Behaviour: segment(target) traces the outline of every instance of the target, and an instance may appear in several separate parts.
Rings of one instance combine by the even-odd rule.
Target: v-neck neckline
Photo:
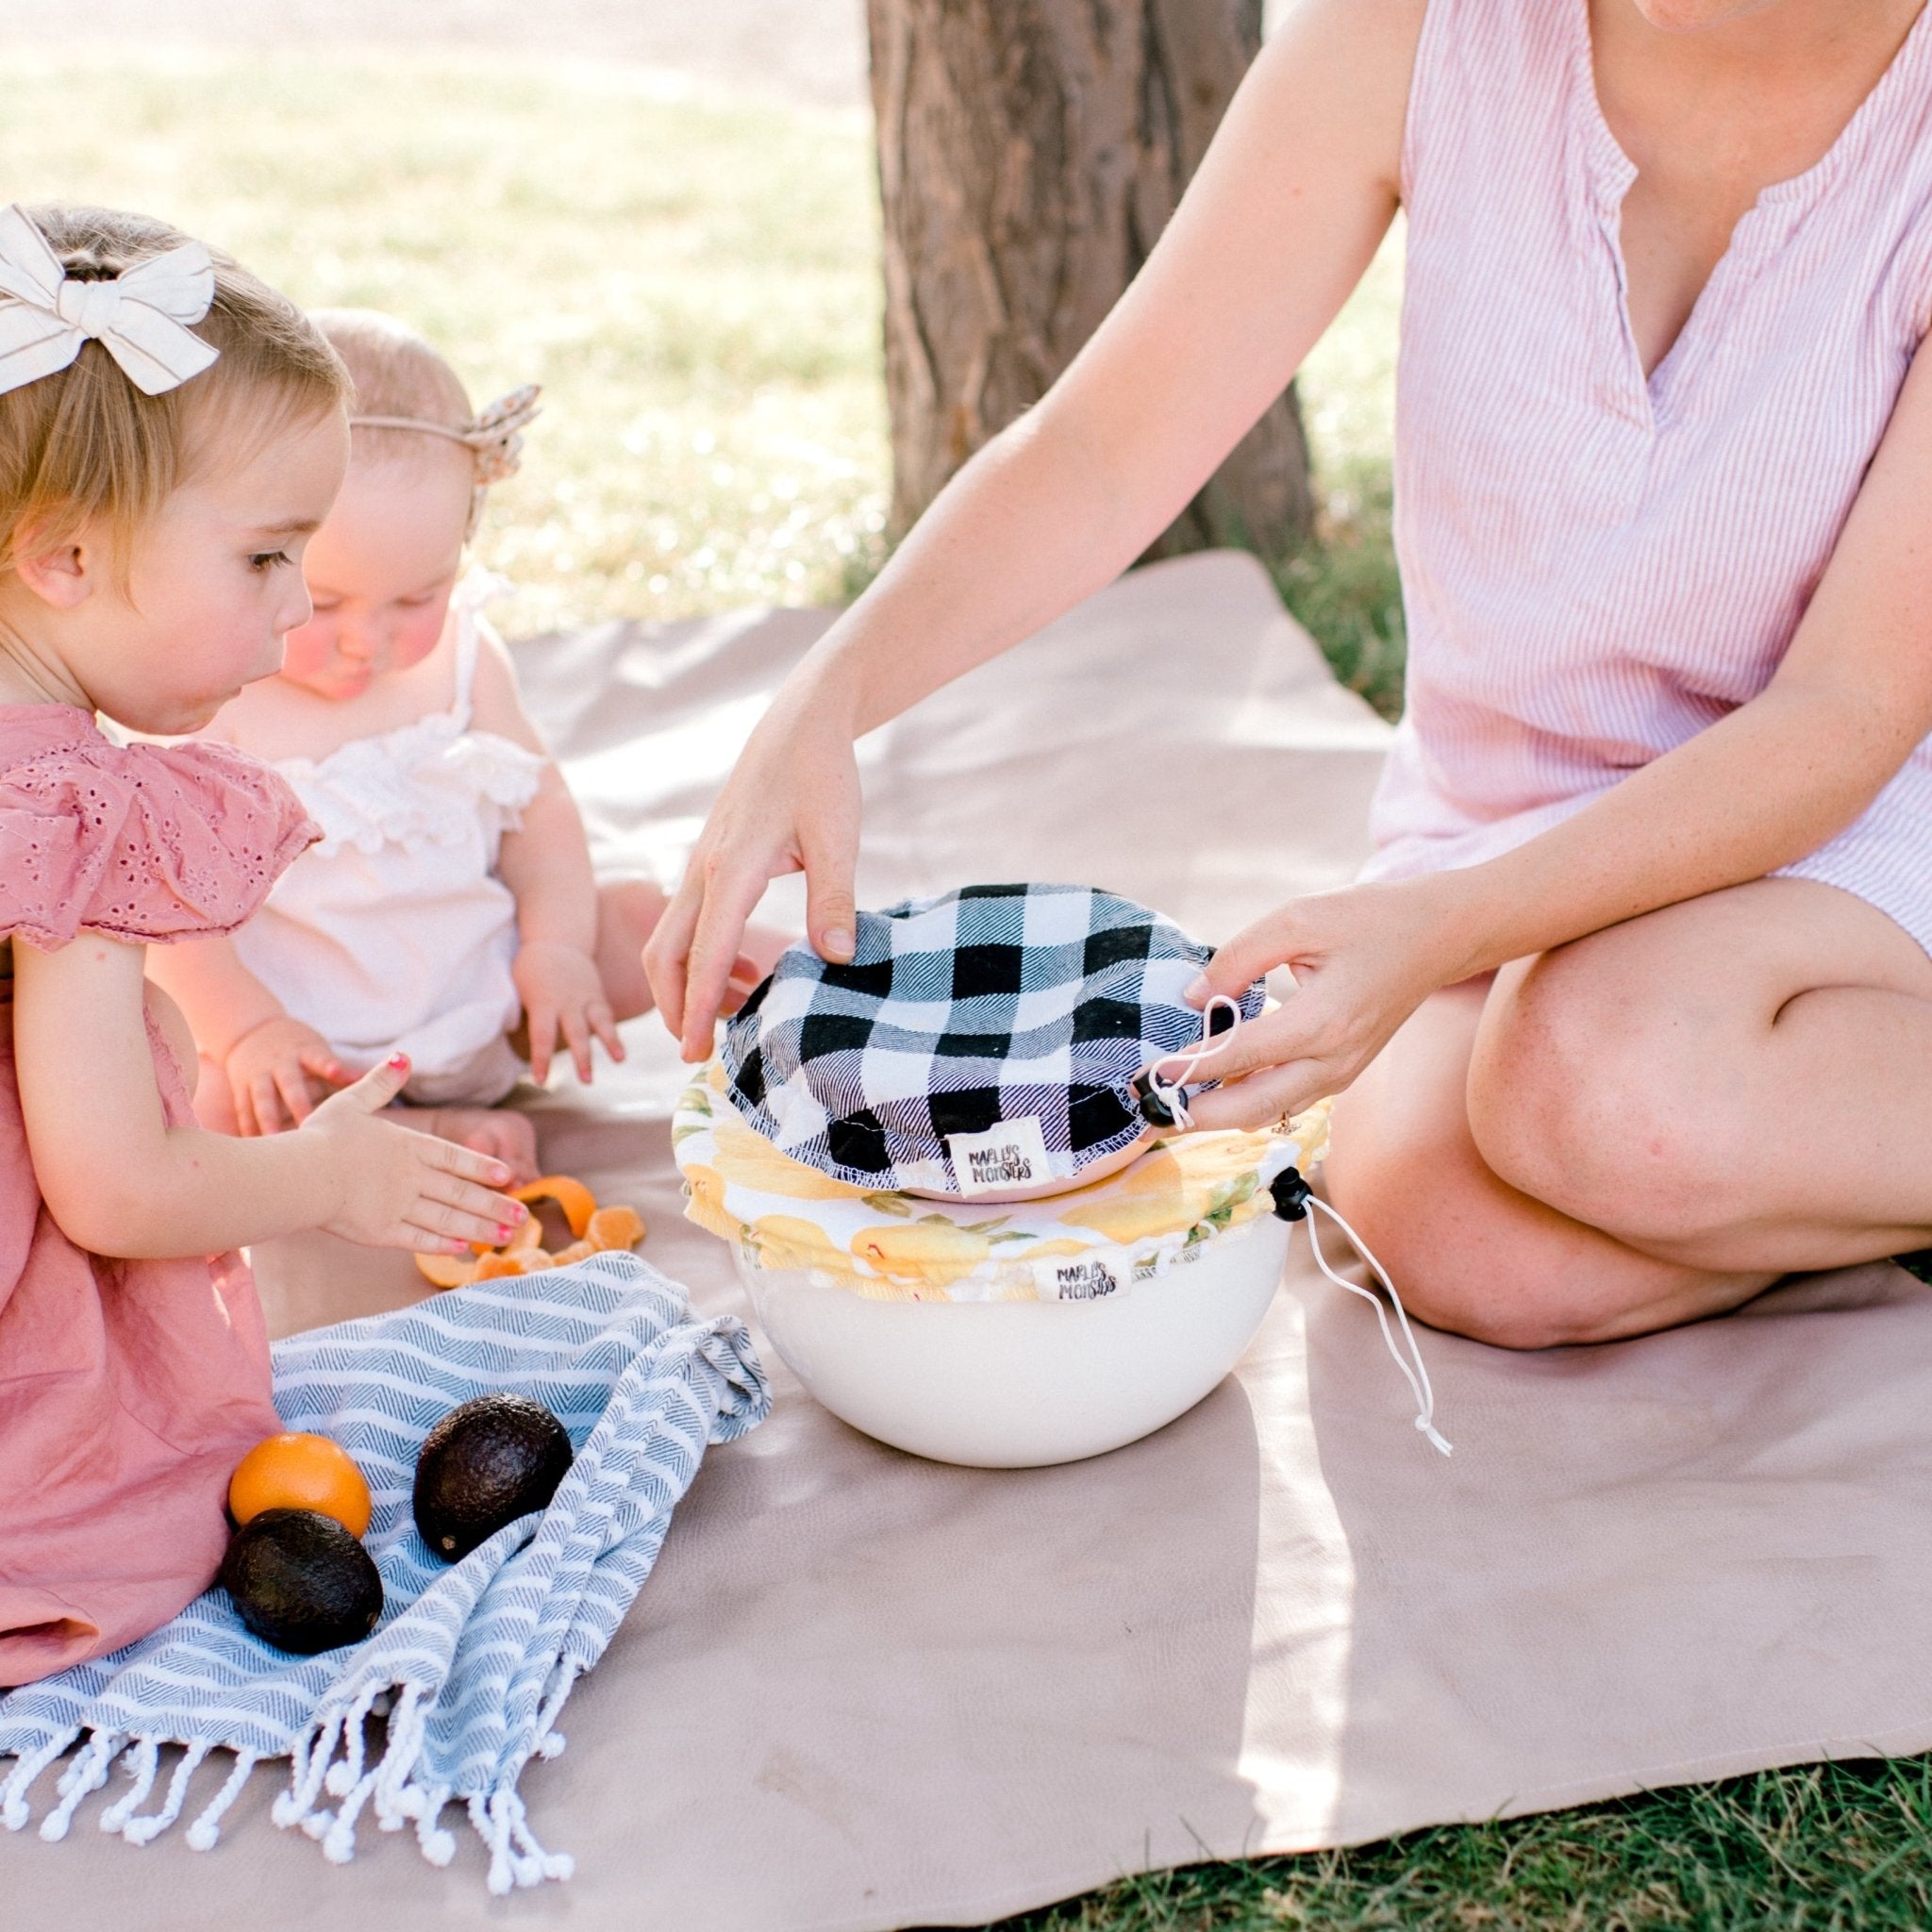
[[[1923,4],[1891,58],[1822,156],[1800,173],[1765,186],[1740,216],[1672,341],[1646,374],[1630,310],[1628,269],[1621,234],[1623,204],[1640,171],[1607,123],[1597,86],[1591,0],[1572,0],[1577,91],[1586,117],[1586,153],[1604,237],[1613,263],[1619,322],[1627,360],[1626,375],[1649,427],[1660,425],[1668,400],[1707,330],[1708,317],[1725,284],[1737,277],[1755,240],[1763,233],[1773,213],[1783,212],[1789,226],[1848,164],[1867,127],[1916,61],[1922,39],[1931,35],[1932,1]]]

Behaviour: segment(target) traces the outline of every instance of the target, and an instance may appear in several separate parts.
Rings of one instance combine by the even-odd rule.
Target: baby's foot
[[[538,1178],[536,1130],[527,1117],[514,1109],[453,1105],[438,1107],[402,1107],[395,1109],[402,1124],[460,1144],[499,1159],[511,1170],[511,1185],[521,1185]]]

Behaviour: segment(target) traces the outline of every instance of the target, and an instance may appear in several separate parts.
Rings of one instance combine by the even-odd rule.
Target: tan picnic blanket
[[[1276,1308],[1237,1375],[1157,1438],[1086,1465],[1001,1474],[934,1466],[875,1445],[818,1410],[774,1359],[776,1410],[754,1436],[710,1454],[626,1626],[566,1711],[567,1752],[523,1781],[541,1836],[578,1858],[574,1881],[491,1903],[467,1841],[446,1873],[374,1831],[341,1870],[267,1817],[275,1781],[262,1771],[208,1855],[172,1834],[141,1852],[84,1828],[58,1847],[0,1833],[0,1895],[8,1925],[138,1928],[538,1925],[746,1932],[976,1924],[1148,1867],[1349,1841],[1817,1757],[1931,1747],[1932,1306],[1907,1275],[1882,1265],[1786,1287],[1732,1318],[1638,1342],[1522,1357],[1424,1333],[1451,1462],[1423,1446],[1367,1307],[1313,1278],[1299,1246]],[[980,879],[1078,878],[1136,895],[1214,939],[1282,895],[1349,876],[1385,731],[1327,673],[1251,562],[1214,555],[1145,570],[870,741],[866,898]],[[825,618],[781,611],[656,629],[611,627],[523,646],[525,674],[611,862],[673,868],[766,691]],[[647,1212],[647,1254],[712,1308],[745,1307],[720,1246],[680,1221],[666,1123],[679,1071],[647,1021],[629,1066],[540,1104],[544,1160]],[[259,1257],[279,1330],[394,1303],[417,1291],[408,1263],[317,1241]]]

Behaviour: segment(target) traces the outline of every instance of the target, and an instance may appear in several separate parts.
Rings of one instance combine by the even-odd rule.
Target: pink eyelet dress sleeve
[[[89,1254],[69,1241],[42,1203],[26,1141],[15,1071],[10,977],[0,980],[0,1686],[19,1685],[119,1648],[157,1628],[211,1583],[225,1548],[226,1479],[245,1449],[280,1426],[271,1400],[267,1338],[252,1278],[241,1255],[128,1261]],[[0,933],[51,951],[92,930],[128,943],[163,943],[234,930],[260,905],[279,873],[316,834],[290,790],[267,768],[221,746],[115,746],[76,708],[0,707]],[[164,1116],[171,1126],[194,1124],[187,1078],[150,1014],[147,1029]]]

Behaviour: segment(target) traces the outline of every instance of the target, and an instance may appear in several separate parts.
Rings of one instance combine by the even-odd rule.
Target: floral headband
[[[350,417],[351,427],[385,428],[429,434],[463,444],[473,452],[479,490],[514,475],[520,466],[524,430],[541,412],[541,385],[526,383],[490,405],[467,425],[454,425],[425,418],[356,414]]]
[[[465,538],[475,536],[490,486],[512,475],[520,469],[524,430],[541,412],[541,385],[524,384],[487,407],[467,425],[454,425],[425,418],[357,414],[350,417],[351,427],[381,428],[431,435],[459,443],[471,451],[475,465],[475,487]]]

